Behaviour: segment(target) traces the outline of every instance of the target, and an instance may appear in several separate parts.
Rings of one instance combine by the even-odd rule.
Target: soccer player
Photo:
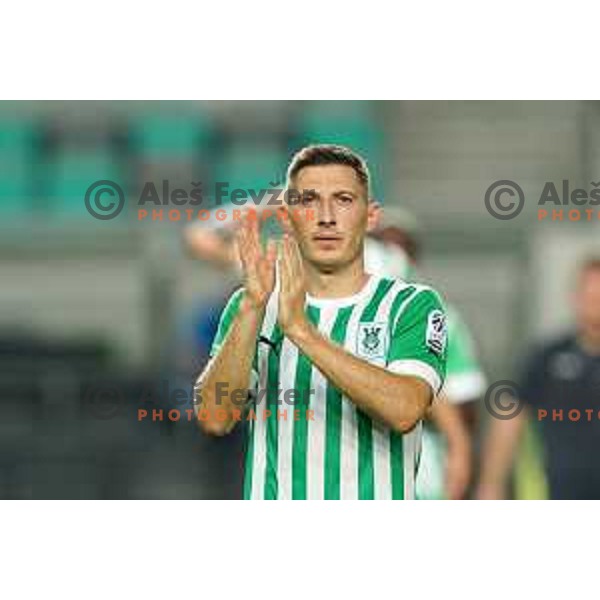
[[[246,459],[244,497],[256,499],[413,499],[420,442],[421,422],[444,381],[446,354],[446,316],[439,295],[430,287],[372,275],[364,271],[364,238],[375,217],[375,206],[369,199],[369,172],[363,160],[347,148],[325,145],[307,147],[295,155],[288,169],[288,188],[300,191],[300,204],[287,207],[286,233],[278,251],[272,241],[263,251],[259,241],[257,220],[247,218],[237,234],[245,285],[233,294],[222,315],[209,362],[196,384],[198,420],[204,431],[218,435],[227,434],[243,418],[252,424]],[[256,392],[241,406],[237,393],[221,394],[221,390],[246,390],[251,386]]]

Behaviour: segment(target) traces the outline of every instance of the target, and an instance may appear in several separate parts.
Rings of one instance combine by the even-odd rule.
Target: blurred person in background
[[[477,357],[475,345],[469,330],[456,308],[447,303],[448,329],[448,351],[445,383],[441,393],[430,410],[430,417],[424,428],[422,452],[417,479],[417,499],[461,499],[465,497],[471,477],[472,467],[471,432],[477,404],[486,388],[486,379]],[[365,257],[368,270],[410,281],[418,280],[417,265],[421,250],[417,225],[413,217],[405,211],[394,207],[384,208],[379,227],[373,231],[366,245]]]
[[[485,390],[486,380],[477,358],[474,344],[467,326],[454,307],[448,307],[448,322],[449,334],[446,385],[431,411],[431,420],[424,430],[422,452],[417,479],[417,499],[464,499],[471,476],[471,444],[470,425],[472,421],[473,406]],[[416,264],[420,249],[414,221],[408,213],[403,211],[383,209],[377,205],[376,229],[370,232],[365,242],[365,271],[379,275],[410,281],[416,280]],[[221,221],[214,219],[187,227],[184,233],[187,247],[193,255],[216,265],[241,271],[233,241],[233,232],[238,222],[229,219]],[[259,205],[253,209],[259,212],[269,207]]]
[[[574,330],[533,350],[522,371],[518,401],[524,403],[523,409],[513,418],[504,420],[492,418],[487,433],[482,454],[480,479],[476,496],[481,499],[500,499],[506,497],[510,474],[515,454],[525,424],[528,419],[539,430],[550,499],[600,499],[600,256],[584,260],[578,271],[573,300],[575,324]]]

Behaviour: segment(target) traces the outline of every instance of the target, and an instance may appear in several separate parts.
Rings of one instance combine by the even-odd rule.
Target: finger
[[[258,270],[264,275],[270,278],[270,277],[275,275],[276,262],[277,258],[277,246],[274,240],[268,240],[264,255],[264,260],[260,261],[259,262]]]
[[[281,219],[281,225],[283,230],[285,234],[292,236],[294,235],[294,232],[290,221],[289,212],[288,214],[287,212],[285,217]]]
[[[277,221],[281,226],[284,232],[288,223],[289,225],[289,213],[285,205],[277,208],[276,215]]]
[[[257,260],[262,254],[260,243],[259,227],[258,223],[257,214],[254,209],[249,209],[248,216],[248,225],[249,241],[249,245],[253,253]]]
[[[297,282],[296,279],[298,275],[298,271],[294,255],[294,241],[292,237],[286,235],[286,266],[288,274],[288,279],[290,286],[294,286]]]
[[[243,267],[243,253],[241,247],[242,244],[241,239],[240,232],[238,231],[235,236],[234,239],[234,251],[238,261]]]
[[[290,249],[291,253],[292,261],[296,268],[299,272],[303,270],[303,263],[299,245],[295,238],[290,238]]]
[[[267,242],[266,255],[266,259],[269,264],[273,264],[277,256],[277,246],[276,241],[271,239]]]
[[[245,221],[242,217],[242,219],[238,225],[236,231],[235,229],[234,237],[239,248],[240,252],[242,252],[245,245],[246,235],[246,228]]]
[[[236,243],[237,253],[238,259],[241,264],[243,272],[246,274],[248,274],[251,267],[251,263],[249,260],[249,255],[247,243],[247,239],[241,234],[240,236],[236,238],[237,244]]]
[[[291,279],[296,285],[300,283],[303,277],[303,265],[296,240],[288,236],[287,241],[288,271]]]
[[[280,254],[278,263],[279,263],[281,286],[282,291],[289,289],[290,284],[289,259],[289,241],[286,235],[282,241]]]
[[[240,228],[237,238],[239,242],[238,248],[239,256],[244,271],[248,276],[255,272],[257,260],[255,248],[253,246],[251,240],[251,235],[247,223],[246,223]]]
[[[256,213],[253,209],[249,209],[247,217],[247,230],[248,250],[253,260],[257,260],[261,257],[262,253],[260,242],[259,228]]]

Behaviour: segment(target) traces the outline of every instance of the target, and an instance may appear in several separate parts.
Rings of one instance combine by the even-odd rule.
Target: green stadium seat
[[[208,119],[199,112],[191,114],[149,114],[135,120],[132,124],[132,137],[135,150],[142,159],[149,162],[164,160],[178,161],[183,160],[189,160],[203,153],[210,145],[212,134],[212,128]]]
[[[57,154],[46,166],[46,183],[48,206],[47,212],[49,217],[53,215],[60,218],[92,218],[85,208],[85,197],[87,189],[95,182],[101,180],[115,181],[126,193],[126,182],[115,156],[103,149],[93,150],[75,150],[71,149]]]
[[[333,143],[347,146],[361,154],[368,162],[372,174],[374,195],[379,198],[383,192],[382,171],[382,161],[385,155],[382,132],[374,114],[373,103],[366,101],[315,101],[306,103],[303,111],[299,117],[293,142],[293,150],[296,151],[303,146],[310,144],[323,143]]]
[[[14,219],[28,216],[32,208],[31,196],[33,171],[31,162],[36,150],[35,141],[35,129],[32,123],[24,119],[15,118],[0,120],[0,205],[4,221],[8,220],[10,223]]]
[[[229,183],[228,191],[238,188],[246,190],[252,189],[258,191],[272,187],[271,183],[282,182],[284,177],[287,157],[278,144],[253,144],[249,142],[233,144],[224,154],[218,162],[216,180]]]
[[[31,181],[32,172],[29,161],[14,155],[4,155],[0,154],[0,163],[2,167],[0,170],[0,204],[3,220],[24,217],[28,216],[32,208],[31,192],[32,188]]]
[[[17,119],[3,120],[0,121],[0,155],[14,154],[17,153],[29,157],[34,149],[35,129],[32,123],[25,120]]]
[[[318,101],[308,103],[299,120],[298,127],[298,139],[303,143],[336,143],[350,146],[357,151],[365,154],[367,159],[370,152],[380,153],[381,135],[373,115],[372,107],[369,102],[360,102],[350,101],[346,102]]]

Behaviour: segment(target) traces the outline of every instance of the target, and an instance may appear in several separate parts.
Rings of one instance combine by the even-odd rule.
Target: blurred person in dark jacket
[[[493,418],[485,442],[482,457],[480,479],[477,496],[481,499],[497,499],[506,497],[512,463],[524,425],[528,419],[538,429],[542,443],[544,464],[550,497],[554,499],[600,499],[600,257],[586,259],[580,267],[573,300],[575,323],[574,330],[533,350],[525,365],[519,384],[519,402],[524,402],[523,409],[514,418],[503,420]]]

